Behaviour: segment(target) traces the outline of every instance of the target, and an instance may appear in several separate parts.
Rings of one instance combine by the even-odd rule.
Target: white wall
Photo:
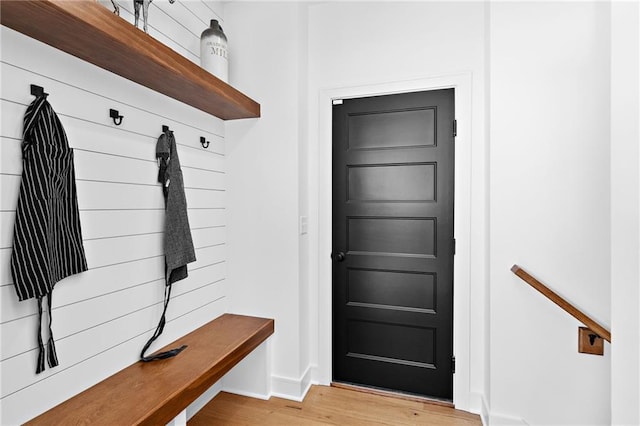
[[[491,3],[490,23],[490,221],[490,306],[491,326],[490,407],[495,423],[507,417],[524,419],[528,424],[607,424],[610,420],[610,370],[611,348],[607,343],[604,357],[577,354],[577,330],[579,323],[517,278],[509,269],[514,263],[520,265],[608,328],[611,323],[609,279],[611,271],[610,230],[609,60],[610,50],[609,5],[605,3],[519,3]]]
[[[226,31],[230,46],[230,83],[250,95],[263,106],[261,119],[227,122],[226,129],[229,142],[227,147],[229,202],[228,230],[229,248],[229,305],[230,311],[274,318],[277,330],[271,341],[273,370],[271,393],[300,399],[309,383],[305,336],[309,336],[304,301],[307,293],[305,280],[300,277],[300,257],[304,252],[306,236],[299,236],[297,219],[301,213],[300,176],[301,164],[299,160],[305,106],[300,104],[305,77],[300,71],[306,51],[304,20],[299,16],[305,6],[294,3],[256,3],[234,2],[225,5]],[[260,393],[259,386],[245,382],[244,393]]]
[[[637,2],[613,2],[611,14],[612,45],[611,76],[611,282],[611,320],[613,339],[611,359],[612,366],[611,381],[612,425],[640,425],[640,293],[638,283],[640,279],[640,151],[639,147],[640,133],[640,30],[640,7]]]
[[[168,322],[163,335],[153,347],[158,348],[218,316],[226,311],[226,175],[224,122],[216,118],[86,63],[2,26],[1,88],[0,173],[0,316],[1,424],[10,425],[24,422],[137,360],[142,347],[155,328],[161,312],[163,293],[163,194],[156,181],[155,143],[164,123],[175,131],[185,182],[190,222],[198,261],[189,265],[190,277],[176,284],[168,313]],[[53,293],[53,325],[60,365],[36,376],[36,301],[18,302],[9,270],[14,218],[22,165],[20,148],[23,116],[27,106],[33,99],[29,92],[31,82],[44,87],[66,130],[71,148],[75,148],[75,169],[82,229],[89,270],[60,282]],[[191,60],[198,61],[200,34],[211,18],[219,18],[220,6],[198,2],[156,2],[150,8],[150,33]],[[108,116],[108,108],[117,108],[124,117],[122,125],[116,128]],[[121,1],[122,17],[131,20],[131,2]],[[201,135],[212,142],[207,151],[198,142]]]

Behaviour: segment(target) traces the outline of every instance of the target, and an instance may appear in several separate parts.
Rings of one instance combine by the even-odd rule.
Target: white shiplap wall
[[[175,284],[165,332],[152,349],[156,349],[218,316],[226,311],[225,143],[224,124],[221,120],[80,60],[2,26],[1,33],[0,149],[0,425],[11,425],[24,422],[136,361],[143,345],[153,332],[162,310],[163,288],[163,235],[164,207],[161,188],[156,181],[155,143],[163,125],[167,125],[175,132],[182,167],[197,262],[189,265],[190,277]],[[27,106],[33,99],[29,92],[29,84],[43,85],[67,132],[70,146],[75,150],[76,181],[84,244],[90,270],[57,283],[53,296],[53,325],[60,365],[35,376],[37,318],[35,300],[18,302],[9,269],[15,212],[22,169],[21,149],[22,119]],[[168,2],[157,0],[150,6],[150,34],[194,62],[199,63],[199,36],[211,19],[221,20],[221,4],[197,1]],[[122,126],[115,126],[108,115],[109,108],[117,108],[124,117]],[[120,1],[122,17],[132,22],[132,1]],[[201,135],[212,143],[204,150],[198,141]]]

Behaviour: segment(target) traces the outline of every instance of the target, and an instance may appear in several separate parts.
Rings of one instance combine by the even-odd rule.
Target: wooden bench
[[[165,425],[176,417],[234,366],[270,336],[274,331],[274,320],[230,314],[225,314],[161,349],[166,350],[184,345],[189,347],[174,358],[149,362],[138,362],[124,369],[26,423],[30,425],[50,425],[73,424],[102,425]]]

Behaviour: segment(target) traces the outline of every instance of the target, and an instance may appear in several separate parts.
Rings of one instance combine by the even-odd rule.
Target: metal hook
[[[599,336],[595,334],[591,333],[587,336],[589,337],[590,345],[592,346],[594,345],[596,340]]]
[[[43,87],[37,85],[31,84],[30,87],[30,91],[31,95],[38,97],[40,96],[44,96],[44,97],[48,96],[48,93],[45,93]]]
[[[206,141],[205,138],[206,137],[200,137],[200,142],[203,147],[203,148],[207,149],[209,147],[210,141]]]
[[[165,125],[162,125],[162,132],[167,132],[169,131],[169,127]]]
[[[113,120],[114,124],[117,126],[121,125],[123,117],[122,115],[119,115],[119,111],[114,109],[110,109],[110,116]]]

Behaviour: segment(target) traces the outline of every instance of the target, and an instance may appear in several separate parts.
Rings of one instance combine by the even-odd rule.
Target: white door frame
[[[314,381],[323,384],[330,384],[332,376],[332,264],[329,255],[332,249],[332,100],[450,88],[455,88],[455,115],[458,122],[458,131],[456,139],[455,162],[454,235],[456,239],[456,253],[454,261],[454,353],[456,360],[453,401],[457,409],[470,410],[470,261],[471,207],[471,103],[472,77],[470,73],[460,74],[415,80],[390,82],[369,85],[324,89],[319,92],[317,164],[318,192],[318,254],[317,258],[318,294],[318,338],[317,347],[318,355]]]

